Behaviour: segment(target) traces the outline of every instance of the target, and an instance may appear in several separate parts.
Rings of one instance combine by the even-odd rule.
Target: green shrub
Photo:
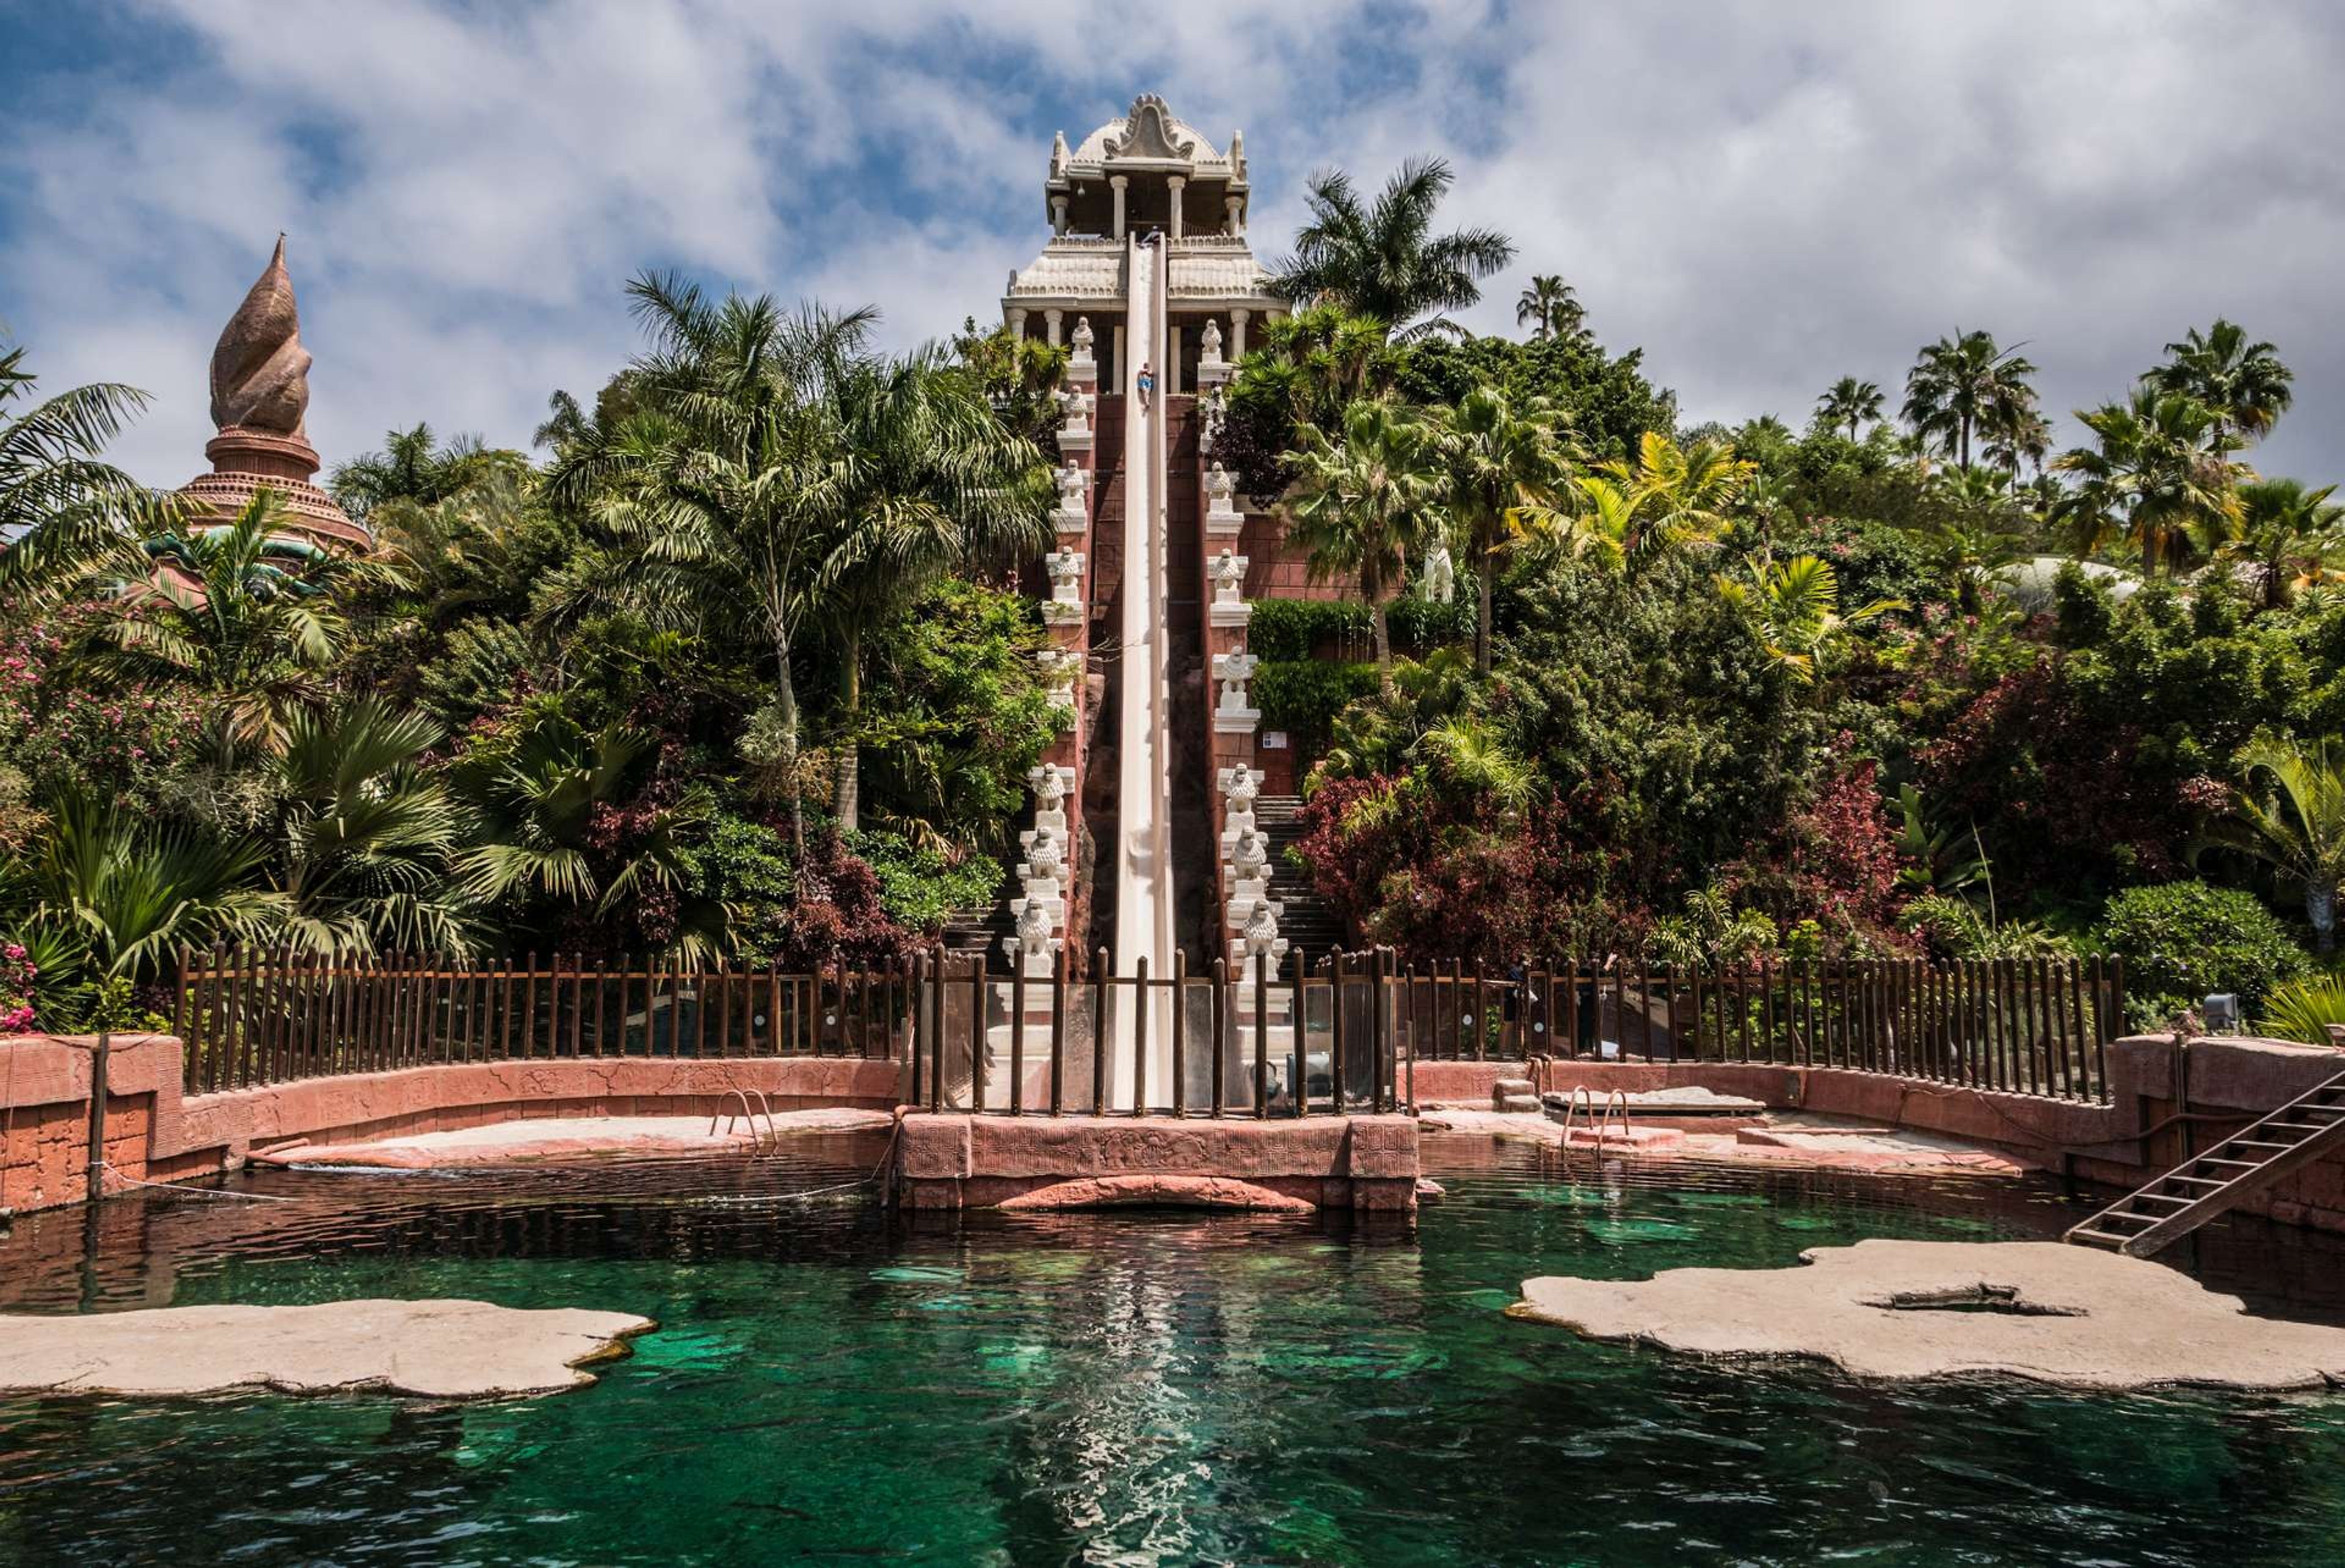
[[[1352,701],[1376,691],[1376,671],[1373,663],[1345,663],[1304,658],[1262,662],[1251,687],[1251,696],[1263,713],[1262,728],[1286,732],[1295,752],[1308,756],[1324,747],[1335,718]]]
[[[2127,995],[2137,1001],[2137,1017],[2171,1017],[2210,994],[2237,993],[2246,1012],[2254,1014],[2279,985],[2309,973],[2312,960],[2287,926],[2251,894],[2192,880],[2125,889],[2106,900],[2095,937],[2099,947],[2125,962]]]
[[[1350,642],[1365,652],[1372,646],[1371,621],[1365,606],[1358,602],[1273,599],[1253,601],[1254,613],[1248,627],[1248,649],[1264,662],[1309,660],[1318,646]],[[1407,596],[1388,605],[1387,619],[1396,653],[1412,654],[1471,640],[1476,619],[1470,582],[1465,582],[1452,602],[1441,603]]]

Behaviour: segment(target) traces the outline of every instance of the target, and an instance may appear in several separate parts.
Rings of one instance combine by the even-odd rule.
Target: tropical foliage
[[[1336,602],[1258,603],[1249,633],[1265,725],[1287,732],[1304,802],[1298,858],[1350,936],[1504,965],[1542,949],[1719,964],[1914,953],[1980,959],[2092,951],[2123,962],[2140,1021],[2162,1022],[2217,990],[2302,1038],[2332,1016],[2335,900],[2345,857],[2345,523],[2330,485],[2255,470],[2294,388],[2276,347],[2218,318],[2056,437],[2022,346],[1967,328],[1920,347],[1910,368],[1832,366],[1799,417],[1690,424],[1635,349],[1600,343],[1576,290],[1552,271],[1507,281],[1514,333],[1476,337],[1453,323],[1512,262],[1505,236],[1438,222],[1451,172],[1426,159],[1370,195],[1325,173],[1276,287],[1294,314],[1260,323],[1227,388],[1209,452],[1284,531],[1274,545]],[[1026,774],[1065,722],[1036,670],[1045,632],[1020,584],[1047,545],[1061,349],[970,323],[944,348],[881,353],[868,312],[780,304],[645,275],[628,292],[645,343],[591,396],[554,393],[533,457],[413,425],[334,471],[334,492],[377,540],[362,561],[299,543],[271,496],[234,517],[190,517],[107,466],[105,449],[142,400],[122,386],[38,396],[18,350],[0,361],[0,1026],[127,1017],[187,946],[255,939],[329,954],[442,947],[484,955],[643,951],[798,964],[897,956],[995,902],[1027,804]]]
[[[1033,661],[1044,635],[1031,605],[1000,584],[1046,546],[1051,481],[1015,393],[1045,397],[1058,367],[985,337],[894,358],[868,347],[867,312],[800,311],[645,277],[631,291],[648,344],[591,403],[557,396],[545,465],[417,424],[333,471],[333,493],[376,537],[363,559],[310,543],[268,491],[236,517],[196,519],[107,467],[102,447],[142,400],[127,388],[83,388],[41,402],[12,351],[0,398],[29,408],[0,432],[0,498],[16,510],[0,564],[0,1007],[18,1027],[122,1021],[156,1004],[182,948],[247,939],[324,954],[670,951],[695,959],[857,960],[898,954],[996,895],[1029,769],[1061,724]]]

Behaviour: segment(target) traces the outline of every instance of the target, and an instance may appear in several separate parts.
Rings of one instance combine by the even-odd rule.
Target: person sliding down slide
[[[1139,397],[1143,408],[1152,407],[1155,380],[1151,365],[1144,361],[1137,374],[1136,382]]]

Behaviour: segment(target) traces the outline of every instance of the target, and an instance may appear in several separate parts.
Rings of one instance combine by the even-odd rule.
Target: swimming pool
[[[1434,1137],[1426,1160],[1451,1190],[1414,1225],[1171,1214],[891,1220],[858,1189],[777,1204],[775,1192],[831,1186],[877,1160],[871,1139],[811,1138],[778,1160],[646,1163],[462,1177],[254,1176],[244,1189],[299,1200],[272,1205],[152,1197],[108,1204],[86,1254],[80,1214],[46,1215],[0,1243],[0,1304],[15,1310],[434,1294],[640,1311],[663,1324],[589,1390],[535,1401],[439,1408],[385,1399],[0,1400],[0,1560],[17,1562],[731,1563],[772,1561],[1281,1562],[1322,1563],[2320,1563],[2345,1558],[2345,1399],[2073,1396],[2012,1383],[1864,1387],[1812,1366],[1726,1367],[1601,1344],[1501,1315],[1524,1277],[1555,1271],[1630,1279],[1680,1265],[1784,1266],[1804,1248],[1873,1236],[1985,1239],[2048,1235],[2076,1211],[2050,1186],[1558,1164],[1551,1152]],[[2316,1298],[2299,1310],[2334,1318],[2345,1300]]]

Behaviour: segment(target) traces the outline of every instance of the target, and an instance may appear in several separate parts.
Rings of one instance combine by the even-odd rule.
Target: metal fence
[[[1402,964],[1395,973],[1396,1009],[1410,1059],[1518,1060],[1534,1056],[1657,1062],[1700,1061],[1827,1067],[2054,1098],[2106,1099],[2107,1042],[2123,1027],[2124,985],[2121,963],[2072,958],[1928,963],[1917,960],[1844,960],[1691,969],[1612,959],[1600,964],[1546,961],[1495,970],[1460,963]]]
[[[1412,1105],[1418,1061],[1622,1060],[1826,1067],[2075,1100],[2106,1098],[2106,1046],[2124,1017],[2122,969],[2097,960],[1816,962],[1695,970],[1631,962],[1480,965],[1406,962],[1388,951],[1289,957],[1279,966],[1115,974],[1103,950],[1083,977],[1071,977],[1063,953],[1048,973],[991,973],[978,956],[933,951],[884,966],[813,971],[697,966],[653,956],[587,961],[559,956],[472,966],[430,956],[340,960],[239,947],[182,956],[174,1028],[186,1043],[185,1089],[191,1095],[314,1077],[468,1062],[614,1057],[707,1058],[829,1056],[889,1059],[904,1067],[903,1098],[913,1106],[1008,1115],[1117,1114],[1262,1118],[1396,1110]]]

